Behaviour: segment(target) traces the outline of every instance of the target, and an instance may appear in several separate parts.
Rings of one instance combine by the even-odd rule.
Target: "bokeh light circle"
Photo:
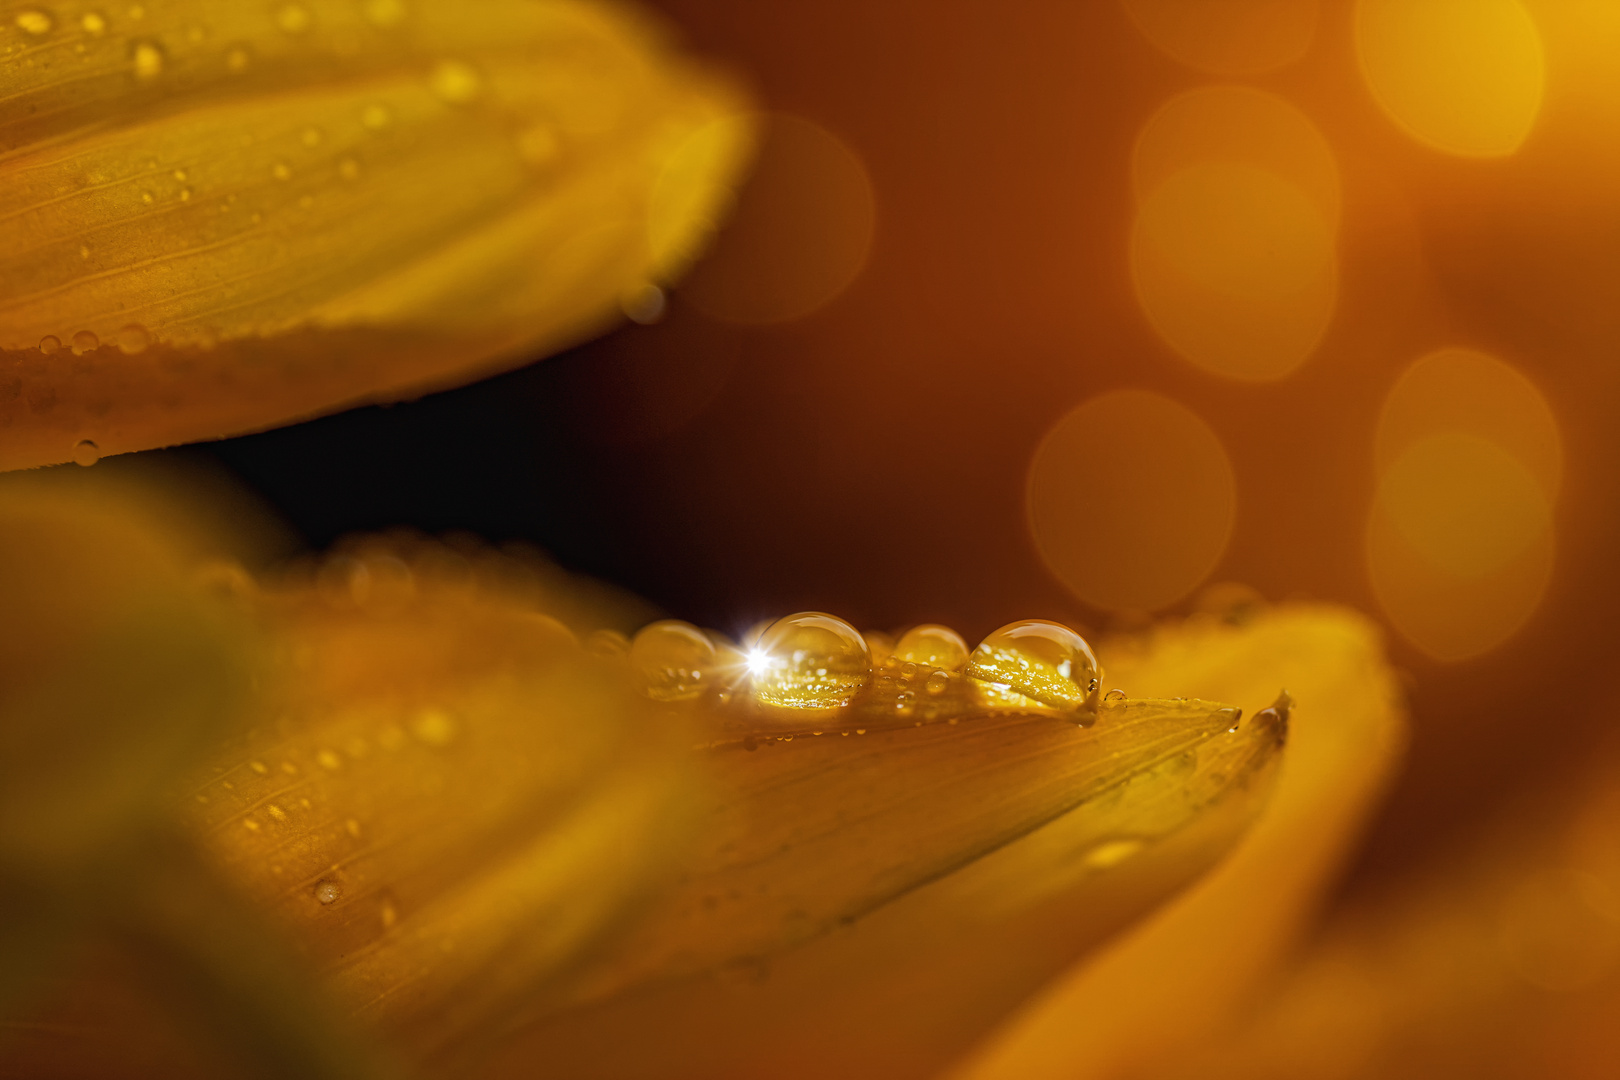
[[[1190,67],[1213,74],[1229,76],[1253,75],[1277,69],[1304,57],[1314,36],[1319,14],[1319,0],[1124,0],[1125,11],[1144,36],[1169,57]]]
[[[765,325],[795,320],[817,311],[845,291],[865,267],[877,219],[872,184],[861,158],[842,140],[818,124],[790,114],[773,113],[763,118],[756,160],[731,214],[712,247],[679,288],[688,303],[712,318],[739,325]]]
[[[1155,332],[1184,358],[1213,373],[1250,382],[1284,378],[1313,353],[1331,320],[1337,297],[1338,173],[1330,149],[1307,117],[1274,95],[1244,88],[1218,87],[1195,91],[1172,100],[1148,121],[1137,141],[1131,173],[1138,205],[1130,237],[1131,274],[1139,304]]]
[[[1545,59],[1541,37],[1533,17],[1518,0],[1358,0],[1355,15],[1355,48],[1366,85],[1388,116],[1416,139],[1442,151],[1467,157],[1496,157],[1511,154],[1521,146],[1534,125],[1544,93]]]
[[[1397,629],[1421,650],[1442,661],[1462,660],[1487,653],[1509,639],[1538,607],[1551,576],[1556,548],[1553,509],[1562,472],[1562,451],[1556,421],[1545,399],[1526,377],[1499,359],[1472,350],[1449,348],[1424,356],[1409,366],[1386,396],[1374,441],[1377,488],[1364,533],[1367,568],[1375,595]]]
[[[1103,394],[1071,410],[1048,431],[1035,452],[1027,475],[1025,504],[1028,524],[1037,551],[1051,572],[1086,603],[1112,611],[1152,611],[1175,603],[1205,580],[1225,552],[1235,519],[1236,487],[1231,463],[1218,437],[1200,417],[1181,404],[1154,392],[1130,389]]]

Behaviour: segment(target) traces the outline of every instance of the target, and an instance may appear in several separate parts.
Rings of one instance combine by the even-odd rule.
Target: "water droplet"
[[[894,655],[896,659],[948,671],[960,669],[968,659],[969,651],[965,641],[953,630],[942,625],[924,624],[908,630],[895,646]]]
[[[32,36],[41,36],[49,32],[54,26],[54,21],[48,13],[37,9],[29,9],[21,12],[15,17],[15,25],[23,32]]]
[[[368,21],[378,28],[390,28],[404,21],[407,14],[405,3],[401,0],[367,0],[364,7],[364,14]]]
[[[430,86],[434,94],[448,104],[463,105],[474,101],[482,92],[482,78],[476,69],[466,63],[455,60],[444,60],[436,64],[430,75]]]
[[[583,644],[587,651],[593,655],[607,659],[625,659],[628,655],[631,641],[624,634],[612,629],[599,629],[592,632],[585,637]]]
[[[252,771],[262,776],[268,774],[268,767],[263,761],[251,761],[249,767]]]
[[[627,318],[640,325],[650,325],[659,322],[663,317],[666,307],[666,299],[663,290],[652,284],[645,284],[621,296],[621,307]]]
[[[423,743],[433,747],[444,747],[453,741],[457,732],[457,725],[455,719],[442,709],[427,707],[419,711],[410,726],[413,734]]]
[[[272,168],[272,175],[279,181],[286,181],[290,179],[292,171],[289,165],[283,161],[277,161]]]
[[[249,52],[245,47],[239,45],[231,48],[227,53],[225,59],[228,70],[234,73],[240,73],[248,67],[251,58]]]
[[[40,352],[45,355],[52,355],[59,351],[62,346],[60,339],[53,335],[46,335],[39,343],[38,347]]]
[[[361,170],[358,162],[353,157],[345,157],[338,162],[338,172],[341,178],[347,181],[352,181],[358,178]]]
[[[72,348],[75,355],[82,355],[98,348],[100,344],[99,338],[93,331],[83,330],[74,334],[72,338]]]
[[[387,106],[380,104],[373,104],[365,107],[361,113],[360,119],[362,126],[371,131],[379,131],[388,127],[392,120],[392,113]]]
[[[129,324],[120,330],[117,339],[118,348],[124,353],[128,355],[138,354],[145,351],[152,343],[151,335],[146,328],[138,324]]]
[[[345,822],[345,831],[354,839],[359,839],[361,835],[361,826],[359,821],[354,818],[348,818]]]
[[[1114,702],[1112,703],[1124,702],[1127,698],[1126,693],[1120,689],[1116,688],[1108,691],[1103,700],[1107,702]]]
[[[1091,703],[1099,668],[1091,648],[1077,633],[1059,624],[1040,620],[1028,620],[1006,625],[985,638],[970,657],[965,673],[976,680],[1007,689],[1053,707],[1077,711]]]
[[[313,23],[313,16],[309,9],[298,3],[286,3],[277,8],[274,14],[276,24],[283,32],[296,35],[307,32]]]
[[[266,809],[267,814],[274,820],[278,822],[283,822],[287,821],[288,816],[285,810],[275,804],[269,804]]]
[[[870,655],[864,639],[849,623],[825,613],[805,612],[773,622],[748,655],[754,698],[767,705],[800,709],[830,709],[845,705],[870,680]]]
[[[79,254],[82,259],[88,259],[90,255],[90,249],[85,245],[81,245],[79,249]]]
[[[924,684],[925,691],[932,695],[938,695],[949,687],[950,678],[948,673],[942,670],[936,670],[930,673]]]
[[[181,202],[188,202],[192,197],[193,193],[190,188],[182,188],[177,195]]]
[[[317,883],[313,892],[315,898],[321,905],[330,905],[339,899],[342,894],[342,885],[334,879],[324,878]]]
[[[77,464],[84,467],[94,466],[100,459],[100,453],[99,448],[95,442],[87,439],[78,441],[73,447],[72,460]]]
[[[313,127],[308,127],[303,130],[300,135],[300,140],[303,146],[312,149],[320,145],[324,137],[323,133],[319,128]]]
[[[164,70],[165,56],[160,46],[151,41],[136,41],[131,48],[131,57],[134,73],[137,79],[143,81],[152,81],[159,77]]]
[[[92,11],[86,13],[81,17],[80,24],[84,31],[93,36],[100,36],[105,33],[108,27],[107,21],[100,13]]]
[[[148,205],[155,203],[155,195],[150,191],[142,191],[141,196],[142,202]]]
[[[645,626],[636,634],[629,647],[629,662],[639,690],[647,696],[659,701],[689,700],[701,696],[711,681],[718,658],[715,644],[703,631],[690,624],[675,620],[662,620]]]

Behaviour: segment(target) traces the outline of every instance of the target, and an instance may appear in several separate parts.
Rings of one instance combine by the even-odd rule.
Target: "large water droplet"
[[[434,94],[446,103],[458,105],[468,104],[476,99],[481,93],[483,81],[477,70],[468,64],[455,60],[444,60],[435,65],[430,75],[430,86]]]
[[[85,439],[78,442],[73,447],[72,458],[75,463],[84,467],[94,466],[100,459],[100,450],[95,442]]]
[[[40,340],[38,347],[40,352],[45,355],[50,355],[54,354],[60,350],[62,346],[60,339],[54,335],[47,335]]]
[[[950,628],[935,624],[924,624],[908,630],[896,644],[893,655],[898,661],[921,664],[948,671],[959,669],[968,660],[969,650],[963,638]]]
[[[985,638],[973,653],[965,670],[968,676],[996,688],[1008,690],[1055,708],[1075,711],[1094,703],[1100,670],[1091,648],[1077,633],[1059,624],[1038,620],[1027,620],[1006,625]]]
[[[117,339],[117,345],[122,352],[129,355],[138,354],[145,351],[150,345],[152,340],[149,331],[144,327],[138,324],[129,324],[120,330]]]
[[[647,696],[660,701],[688,700],[701,696],[713,680],[717,657],[715,645],[704,632],[691,624],[675,620],[662,620],[642,628],[631,641],[629,654],[630,666],[639,689]]]
[[[82,355],[98,348],[100,344],[99,338],[93,331],[83,330],[74,334],[72,340],[72,348],[75,355]]]
[[[314,888],[314,897],[321,905],[329,905],[337,901],[342,896],[342,885],[334,879],[326,878],[319,881]]]
[[[54,21],[48,13],[38,9],[29,9],[21,12],[15,17],[15,24],[23,33],[33,36],[41,36],[49,32],[54,26]]]
[[[852,697],[867,684],[871,675],[870,655],[864,639],[849,623],[825,613],[805,612],[773,622],[749,653],[748,662],[754,697],[763,704],[796,709],[833,709],[848,704]]]
[[[143,81],[153,81],[163,73],[165,62],[165,54],[158,44],[148,41],[137,41],[131,47],[131,60],[134,73],[137,79]]]

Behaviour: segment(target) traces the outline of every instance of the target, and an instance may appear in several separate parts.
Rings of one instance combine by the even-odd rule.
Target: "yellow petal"
[[[1110,681],[1163,693],[1168,686],[1256,705],[1284,681],[1298,703],[1290,727],[1290,749],[1274,797],[1259,823],[1224,864],[1181,897],[1052,987],[955,1074],[975,1080],[1149,1076],[1221,1027],[1283,958],[1341,864],[1400,756],[1406,735],[1393,675],[1383,658],[1378,632],[1366,619],[1342,609],[1294,605],[1261,615],[1243,629],[1201,621],[1162,631],[1135,653],[1110,652]]]
[[[0,74],[0,399],[0,469],[70,460],[81,441],[102,455],[266,427],[366,400],[386,400],[467,379],[566,345],[611,324],[626,293],[678,274],[719,213],[751,138],[737,90],[683,61],[633,9],[567,0],[494,0],[486,2],[215,4],[192,0],[76,18],[54,17],[42,32],[13,35]],[[7,27],[21,7],[0,5]]]
[[[618,950],[634,960],[684,950],[657,971],[658,978],[730,958],[719,974],[677,980],[551,1018],[520,1036],[491,1066],[489,1075],[521,1077],[542,1060],[575,1077],[933,1076],[1064,965],[1179,890],[1232,848],[1268,794],[1283,730],[1275,715],[1228,732],[1234,713],[1198,701],[1106,702],[1093,730],[1053,716],[965,717],[958,726],[847,736],[835,731],[738,755],[727,765],[743,797],[717,811],[727,824],[688,881]]]
[[[480,588],[466,559],[425,544],[406,560],[393,553],[331,560],[316,584],[246,597],[279,649],[279,663],[264,676],[259,726],[213,756],[187,815],[211,862],[281,923],[354,1017],[386,1031],[418,1056],[450,1051],[470,1036],[485,1036],[616,924],[667,870],[686,833],[690,740],[649,712],[618,671],[586,653],[566,626],[518,601]]]

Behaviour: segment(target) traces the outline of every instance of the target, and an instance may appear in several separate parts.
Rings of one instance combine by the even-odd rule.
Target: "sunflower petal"
[[[261,428],[366,400],[389,399],[456,382],[576,341],[611,324],[626,293],[677,274],[712,226],[750,142],[740,92],[680,59],[634,11],[572,0],[380,3],[217,4],[176,0],[147,10],[51,19],[13,44],[0,73],[0,413],[0,469],[71,460],[82,441],[102,455]],[[0,21],[9,28],[32,7],[0,2]]]

